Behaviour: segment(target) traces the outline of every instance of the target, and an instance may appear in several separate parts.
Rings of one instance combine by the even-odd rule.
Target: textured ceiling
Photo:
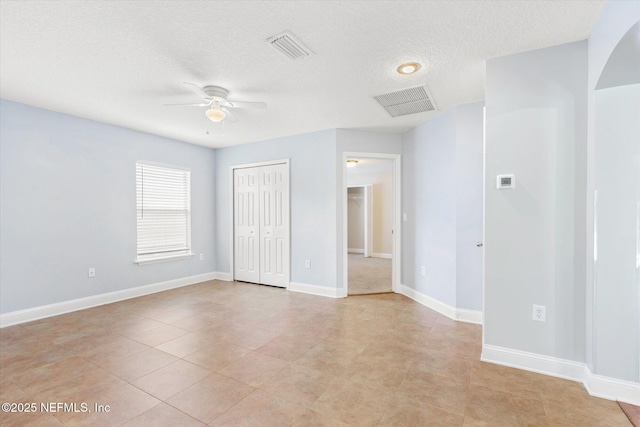
[[[0,1],[0,96],[15,101],[206,146],[217,147],[331,128],[346,128],[401,132],[452,106],[484,99],[485,59],[586,39],[606,4],[600,1],[171,1]],[[200,97],[182,81],[226,87],[230,92],[229,99],[267,102],[268,110],[236,110],[237,123],[213,124],[204,116],[204,108],[163,106],[167,103],[198,102]],[[393,118],[371,97],[425,84],[439,110]],[[294,62],[274,50],[264,40],[287,29],[311,49],[315,55]],[[417,74],[406,76],[395,73],[398,64],[416,60],[423,65]]]

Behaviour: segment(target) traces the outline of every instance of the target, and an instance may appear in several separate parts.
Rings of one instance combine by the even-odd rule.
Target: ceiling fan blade
[[[239,121],[239,119],[237,117],[230,109],[226,108],[222,108],[222,109],[225,113],[225,121],[229,121],[230,123],[234,123]]]
[[[210,103],[189,103],[185,104],[164,104],[162,105],[169,106],[189,106],[206,107],[210,105]]]
[[[230,105],[231,103],[231,108],[237,108],[258,109],[267,109],[267,107],[266,103],[260,102],[247,102],[233,101],[229,101]]]
[[[205,98],[209,98],[209,95],[199,86],[193,83],[187,82],[183,82],[184,84],[189,85],[195,88],[199,94]]]

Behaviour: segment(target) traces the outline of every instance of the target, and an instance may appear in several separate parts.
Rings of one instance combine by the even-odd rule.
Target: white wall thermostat
[[[498,175],[497,178],[497,189],[510,189],[515,188],[515,176],[513,175]]]

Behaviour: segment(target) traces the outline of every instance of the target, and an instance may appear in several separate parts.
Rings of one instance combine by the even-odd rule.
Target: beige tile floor
[[[18,403],[77,403],[79,412],[0,413],[0,425],[5,426],[289,426],[431,426],[630,426],[616,403],[592,397],[577,383],[480,362],[481,328],[476,325],[456,323],[398,294],[327,299],[264,286],[213,281],[7,328],[0,329],[0,401]],[[110,412],[95,412],[95,404],[110,405]],[[90,413],[81,412],[81,403],[87,403]]]
[[[387,259],[370,257],[366,258],[361,254],[348,253],[348,291],[349,295],[357,295],[379,293],[386,293],[392,291],[392,259]]]

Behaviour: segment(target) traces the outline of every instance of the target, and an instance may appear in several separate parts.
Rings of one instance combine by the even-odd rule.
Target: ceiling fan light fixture
[[[346,165],[348,168],[352,168],[356,166],[358,162],[358,160],[352,159],[348,159],[346,163]]]
[[[221,121],[224,120],[226,115],[224,111],[222,111],[219,107],[215,107],[213,105],[210,109],[206,110],[206,115],[208,119],[216,123]]]
[[[412,74],[418,71],[421,67],[420,63],[414,62],[409,62],[411,63],[406,63],[401,65],[397,68],[397,72],[401,74]]]

